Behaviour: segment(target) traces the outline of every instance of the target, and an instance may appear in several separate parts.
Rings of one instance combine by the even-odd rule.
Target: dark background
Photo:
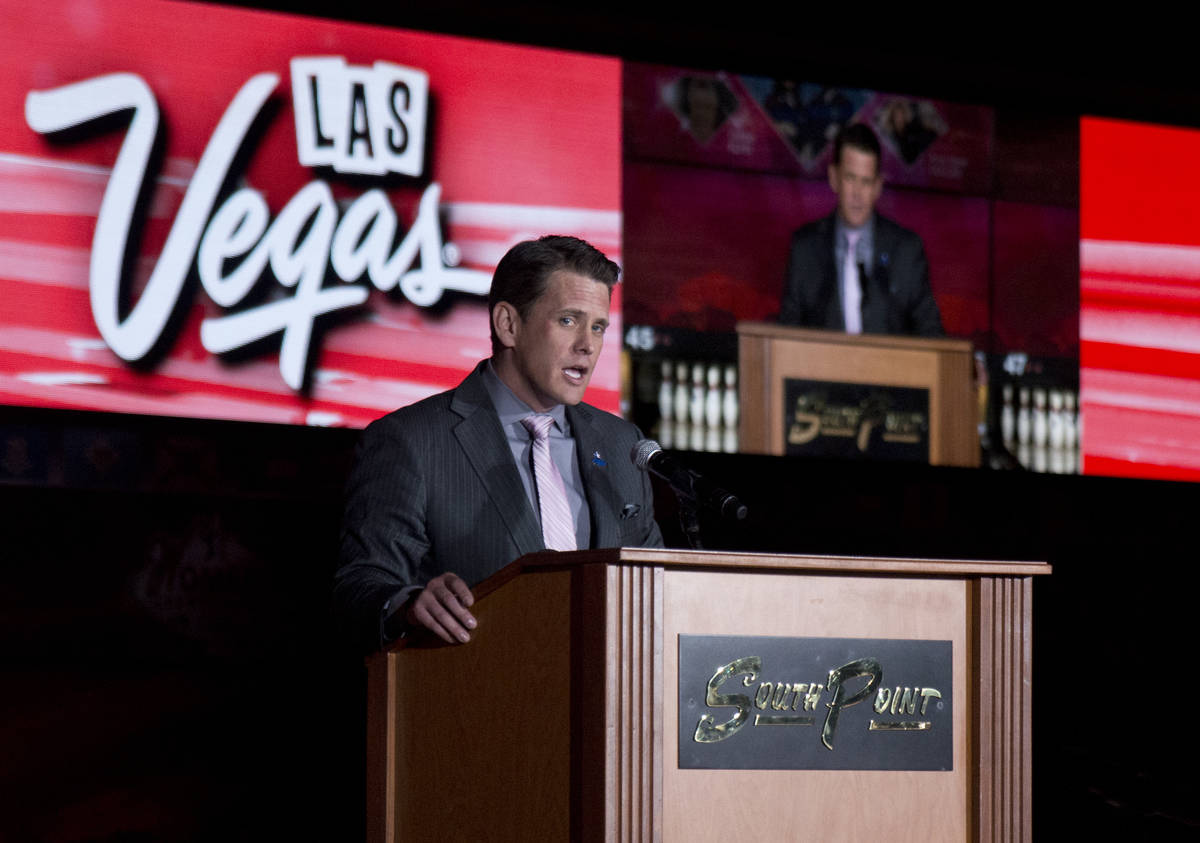
[[[356,432],[0,407],[0,753],[0,840],[358,839],[362,836],[364,706],[361,661],[339,643],[328,618],[329,582],[335,562],[341,491]],[[711,546],[791,552],[1047,560],[1055,569],[1034,588],[1034,829],[1040,839],[1064,829],[1101,839],[1193,839],[1200,825],[1190,704],[1195,698],[1191,533],[1200,487],[1177,483],[745,456],[686,454],[688,463],[740,494],[753,511],[749,525],[736,534],[710,529]],[[717,17],[682,4],[644,8],[636,15],[589,6],[566,10],[544,1],[494,5],[444,1],[435,9],[322,3],[313,11],[352,20],[585,50],[668,64],[784,76],[1018,109],[1060,125],[1083,113],[1200,124],[1200,97],[1187,56],[1159,38],[1144,47],[1128,29],[1120,37],[1016,26],[941,35],[927,23],[896,26],[868,15]],[[659,497],[664,530],[677,541],[670,497]]]

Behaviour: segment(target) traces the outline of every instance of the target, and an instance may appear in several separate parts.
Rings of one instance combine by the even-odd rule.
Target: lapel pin
[[[604,467],[608,464],[605,461],[598,450],[593,452],[592,457],[592,463],[597,466]]]

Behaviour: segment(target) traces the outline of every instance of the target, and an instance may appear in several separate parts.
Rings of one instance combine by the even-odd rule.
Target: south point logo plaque
[[[953,770],[952,699],[952,642],[935,640],[811,638],[681,635],[679,639],[679,768],[730,769]]]
[[[791,455],[929,462],[929,389],[821,381],[787,378],[784,382],[784,409],[785,453]]]

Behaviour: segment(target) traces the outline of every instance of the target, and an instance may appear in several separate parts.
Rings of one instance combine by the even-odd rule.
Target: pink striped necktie
[[[554,422],[552,415],[536,414],[525,417],[521,421],[533,439],[532,450],[535,481],[545,546],[549,549],[561,551],[576,550],[577,546],[574,524],[563,480],[551,457],[549,446],[549,428]]]
[[[862,333],[861,301],[862,297],[856,248],[862,232],[846,230],[845,234],[846,242],[846,249],[843,267],[843,298],[845,329],[847,333],[858,334]]]

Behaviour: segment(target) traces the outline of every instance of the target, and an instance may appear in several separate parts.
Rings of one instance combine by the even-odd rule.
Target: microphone
[[[684,467],[664,453],[658,442],[648,439],[642,439],[635,444],[631,456],[636,467],[644,471],[650,471],[668,483],[677,495],[709,508],[725,518],[735,521],[741,521],[747,517],[748,509],[736,496],[716,486],[696,473]]]

